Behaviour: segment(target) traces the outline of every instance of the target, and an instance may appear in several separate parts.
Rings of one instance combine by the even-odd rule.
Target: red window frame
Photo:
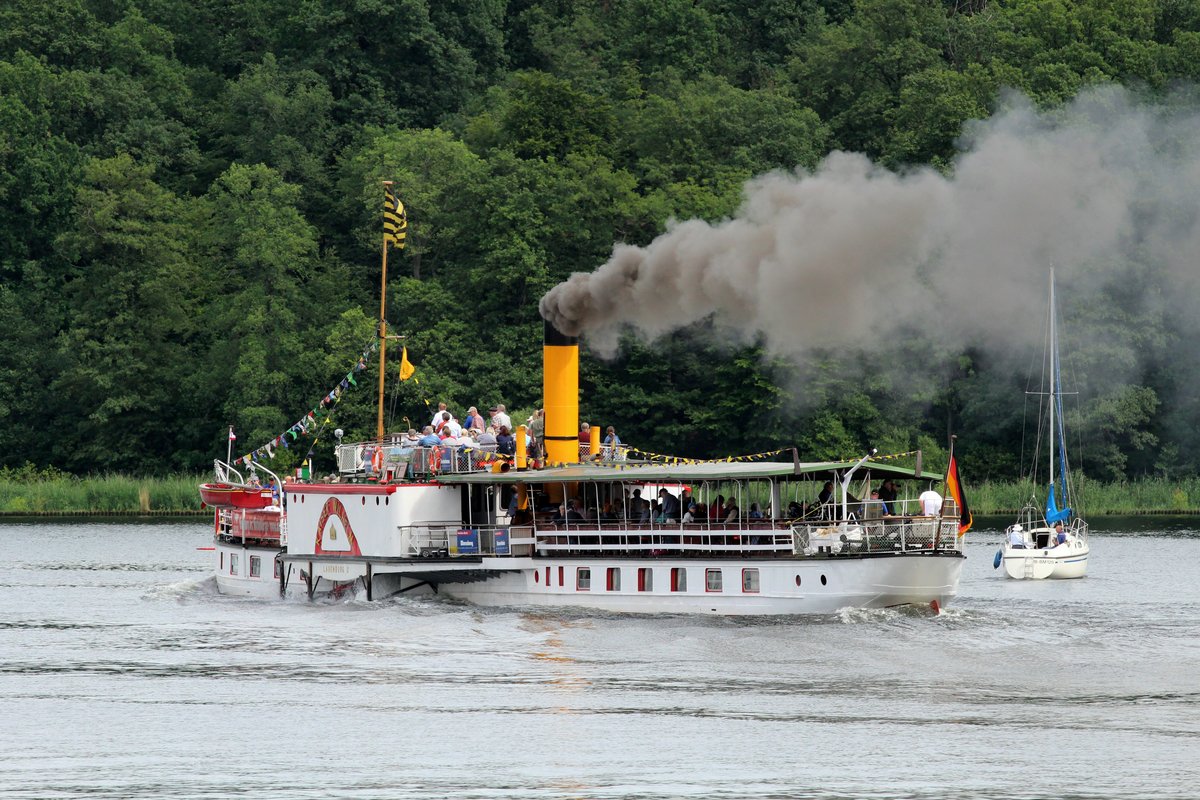
[[[723,593],[723,570],[720,568],[710,568],[705,568],[705,588],[707,593]],[[710,588],[710,584],[709,577],[715,573],[719,578],[720,588],[714,589]]]
[[[685,567],[673,567],[671,570],[670,588],[672,592],[687,592],[687,572]]]
[[[652,578],[653,574],[651,568],[641,566],[638,570],[638,586],[637,588],[639,592],[653,591],[653,582]]]
[[[742,591],[745,593],[759,593],[761,585],[761,577],[758,568],[742,568]],[[759,588],[751,589],[746,589],[746,578],[749,573],[754,573],[756,576]]]
[[[612,592],[621,590],[621,576],[619,567],[608,567],[606,573],[606,591]]]

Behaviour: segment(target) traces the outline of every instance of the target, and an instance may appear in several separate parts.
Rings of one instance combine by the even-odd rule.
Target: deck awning
[[[824,462],[714,462],[669,464],[651,463],[580,464],[534,470],[502,472],[443,473],[437,476],[437,481],[446,484],[514,484],[520,482],[535,484],[587,482],[599,483],[620,482],[645,482],[649,483],[678,482],[688,483],[795,477],[816,480],[833,480],[855,465],[856,461]],[[869,472],[872,478],[891,477],[897,479],[943,480],[942,473],[924,471],[918,476],[913,469],[882,462],[866,461],[856,473],[864,477]]]

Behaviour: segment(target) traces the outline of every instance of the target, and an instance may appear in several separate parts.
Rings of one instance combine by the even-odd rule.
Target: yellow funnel
[[[579,461],[579,357],[578,338],[566,336],[557,330],[547,321],[544,325],[544,364],[543,387],[545,402],[545,421],[544,438],[548,464],[575,463]]]

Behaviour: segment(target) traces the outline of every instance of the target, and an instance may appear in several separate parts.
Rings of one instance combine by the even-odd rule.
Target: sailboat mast
[[[1051,488],[1055,484],[1054,461],[1054,442],[1057,431],[1055,424],[1057,353],[1057,340],[1055,306],[1055,294],[1054,271],[1051,267],[1049,296],[1050,302],[1049,313],[1051,356],[1050,383],[1050,411],[1048,436],[1049,440],[1049,480]]]

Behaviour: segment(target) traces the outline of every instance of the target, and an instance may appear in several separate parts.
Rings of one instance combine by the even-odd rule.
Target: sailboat
[[[1054,274],[1051,269],[1050,280],[1048,336],[1050,353],[1047,432],[1049,480],[1046,503],[1043,511],[1035,495],[1020,513],[1017,521],[1006,529],[1006,540],[996,555],[994,566],[998,567],[1002,564],[1008,576],[1015,579],[1066,579],[1083,577],[1086,573],[1089,550],[1087,524],[1075,510],[1074,488],[1071,482],[1067,454],[1063,409]]]

